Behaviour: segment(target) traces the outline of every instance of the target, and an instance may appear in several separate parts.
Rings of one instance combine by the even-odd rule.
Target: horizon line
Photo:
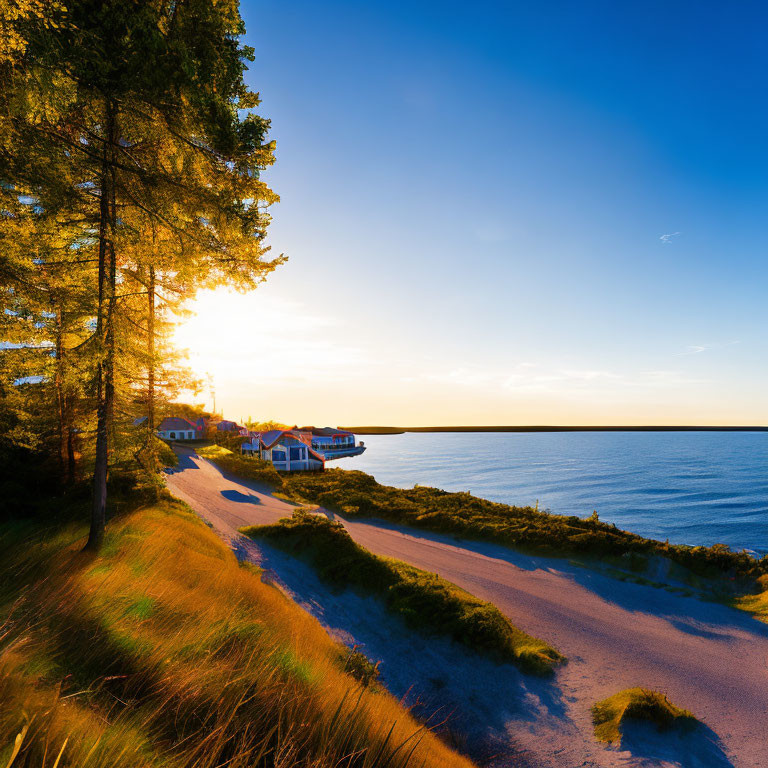
[[[512,425],[508,426],[494,425],[452,426],[429,426],[409,427],[368,425],[370,426],[343,426],[337,427],[358,434],[400,434],[410,432],[597,432],[601,431],[610,432],[615,431],[640,432],[708,431],[713,432],[721,431],[768,432],[768,426],[750,425]]]

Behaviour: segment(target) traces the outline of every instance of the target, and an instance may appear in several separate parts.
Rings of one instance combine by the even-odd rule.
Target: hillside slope
[[[390,695],[374,683],[366,687],[345,671],[349,664],[349,652],[329,638],[318,622],[261,579],[256,568],[241,565],[216,535],[178,502],[169,500],[123,515],[111,523],[102,553],[96,556],[81,553],[86,530],[80,524],[43,525],[18,522],[0,526],[0,764],[20,768],[55,764],[93,768],[253,766],[334,766],[363,767],[379,765],[470,768],[470,764],[418,724]]]

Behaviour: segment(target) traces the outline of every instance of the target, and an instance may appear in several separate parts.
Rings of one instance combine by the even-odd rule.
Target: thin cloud
[[[726,348],[735,345],[740,344],[740,341],[735,340],[724,343],[701,345],[688,345],[684,351],[675,353],[675,356],[683,356],[700,354],[706,351]]]
[[[682,356],[699,354],[712,348],[711,346],[699,345],[690,345],[682,352],[676,353],[676,356]]]
[[[659,237],[663,244],[670,244],[673,238],[679,236],[682,232],[672,232],[674,233],[663,234]]]
[[[627,384],[636,387],[670,387],[698,385],[707,383],[709,380],[705,378],[688,376],[676,370],[649,370],[640,372],[638,376]]]

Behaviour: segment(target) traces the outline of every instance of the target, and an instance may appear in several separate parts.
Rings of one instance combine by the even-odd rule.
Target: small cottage
[[[158,437],[165,440],[196,440],[203,439],[204,435],[204,428],[199,424],[195,424],[184,418],[178,417],[165,417],[156,430]]]
[[[241,452],[271,462],[278,471],[307,471],[322,470],[324,466],[324,458],[322,454],[314,450],[310,444],[293,430],[272,430],[262,433],[249,433],[249,439],[241,445]]]

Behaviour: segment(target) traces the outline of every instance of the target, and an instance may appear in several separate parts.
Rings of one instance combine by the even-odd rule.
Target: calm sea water
[[[623,433],[419,433],[362,437],[368,449],[363,455],[334,462],[328,466],[362,470],[375,476],[380,483],[404,487],[429,485],[452,491],[467,491],[490,500],[519,505],[536,504],[555,513],[584,516],[596,509],[601,519],[641,535],[677,543],[709,545],[720,542],[737,549],[747,549],[760,554],[768,553],[768,433],[753,432]]]

